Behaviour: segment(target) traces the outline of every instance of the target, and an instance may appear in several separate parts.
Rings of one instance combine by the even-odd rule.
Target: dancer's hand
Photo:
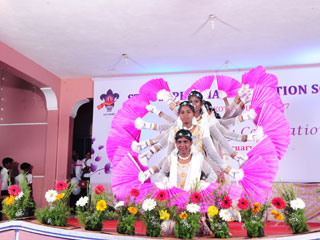
[[[205,190],[210,184],[210,183],[203,180],[200,180],[199,186],[199,190]]]
[[[145,166],[148,166],[148,161],[152,155],[153,154],[149,151],[146,151],[146,152],[140,155],[140,153],[138,157],[138,158],[141,164]]]
[[[237,162],[238,160],[239,166],[240,167],[248,160],[248,156],[246,155],[244,156],[240,154],[237,154],[234,158]]]
[[[233,169],[233,168],[229,171],[228,175],[229,173],[229,176],[233,177],[237,182],[243,179],[244,175],[244,173],[242,169]]]
[[[241,97],[245,95],[249,90],[249,84],[245,84],[244,86],[244,83],[238,91],[238,95]]]
[[[147,105],[146,108],[148,111],[156,114],[158,115],[162,112],[155,106],[151,105]]]
[[[144,172],[140,171],[138,176],[138,180],[142,183],[143,183],[148,179],[150,178],[152,174],[149,170],[149,169],[145,171]]]
[[[256,143],[260,142],[264,137],[265,136],[264,133],[263,128],[260,126],[258,126],[255,132],[252,133],[247,136],[247,140],[250,141],[256,141]]]
[[[220,98],[222,99],[227,98],[227,96],[226,92],[222,90],[218,90],[218,94],[219,98]]]

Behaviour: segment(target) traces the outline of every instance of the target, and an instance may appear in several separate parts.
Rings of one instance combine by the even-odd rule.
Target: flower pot
[[[101,231],[103,227],[103,222],[101,219],[101,221],[93,223],[91,222],[90,221],[85,224],[85,230],[94,231]]]
[[[161,228],[160,224],[156,223],[157,224],[153,224],[148,222],[146,228],[146,235],[152,237],[157,237],[161,236]]]
[[[264,231],[264,229],[261,222],[248,222],[250,223],[246,223],[247,232],[247,236],[248,238],[263,237],[265,236]]]
[[[228,224],[225,222],[217,222],[219,223],[215,223],[211,224],[211,230],[213,231],[215,239],[216,238],[230,238],[230,233]]]
[[[135,235],[135,219],[134,221],[130,220],[121,220],[123,221],[119,221],[117,227],[117,232],[121,234],[131,235]]]

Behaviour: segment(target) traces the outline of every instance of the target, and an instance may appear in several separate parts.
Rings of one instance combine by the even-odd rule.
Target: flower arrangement
[[[130,192],[130,195],[128,195],[125,202],[123,201],[118,202],[115,206],[116,210],[119,214],[119,218],[117,226],[117,232],[121,234],[134,235],[135,235],[135,223],[138,218],[139,214],[138,210],[140,209],[140,204],[136,203],[136,197],[138,197],[140,193],[138,189],[137,189],[132,188]]]
[[[180,209],[178,214],[174,217],[176,218],[176,222],[175,233],[176,237],[184,239],[190,239],[194,237],[200,226],[200,220],[201,216],[200,209],[200,205],[198,204],[202,198],[200,194],[196,192],[191,193],[190,200],[189,204],[187,204],[185,209]]]
[[[68,206],[68,199],[73,190],[76,187],[70,183],[69,184],[65,181],[58,181],[55,186],[55,190],[48,190],[45,195],[46,201],[48,202],[48,206],[46,206],[42,209],[37,210],[36,213],[37,220],[42,223],[51,225],[56,226],[67,226],[67,217],[71,214],[70,209]]]
[[[247,235],[249,238],[258,237],[263,237],[264,235],[264,226],[266,222],[264,218],[266,212],[269,206],[269,204],[266,200],[264,204],[262,204],[258,202],[251,203],[251,201],[246,198],[239,198],[237,206],[240,210],[241,217],[244,223],[247,230]]]
[[[287,223],[294,234],[298,233],[307,232],[309,227],[306,222],[304,209],[305,205],[304,201],[300,198],[299,198],[297,192],[296,194],[292,184],[286,187],[283,183],[274,186],[280,197],[272,199],[272,205],[283,211],[284,218],[285,222]],[[274,211],[272,213],[274,217],[278,220],[282,220],[283,218],[280,212]]]
[[[103,225],[103,221],[109,219],[115,218],[116,216],[115,212],[111,211],[108,211],[108,205],[107,203],[111,201],[108,197],[108,194],[104,191],[104,187],[101,185],[97,185],[94,189],[92,196],[92,200],[87,196],[81,197],[76,203],[76,217],[80,224],[84,226],[86,230],[97,231],[101,231]]]
[[[230,237],[230,233],[229,229],[228,222],[232,220],[233,215],[231,210],[232,204],[232,199],[228,196],[228,192],[226,188],[226,185],[220,184],[218,188],[212,193],[212,197],[214,201],[214,205],[209,206],[207,213],[209,218],[211,229],[214,234],[215,238],[228,238]]]
[[[25,217],[32,215],[32,211],[35,207],[35,204],[31,197],[30,198],[31,190],[26,179],[26,175],[24,175],[24,179],[20,184],[20,186],[16,185],[11,185],[8,189],[10,196],[6,197],[3,201],[3,212],[9,220],[22,218]]]

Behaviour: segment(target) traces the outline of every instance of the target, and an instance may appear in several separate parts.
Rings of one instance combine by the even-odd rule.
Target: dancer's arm
[[[204,160],[202,166],[202,171],[205,175],[206,177],[205,181],[208,182],[215,182],[217,178],[217,176],[209,164]]]

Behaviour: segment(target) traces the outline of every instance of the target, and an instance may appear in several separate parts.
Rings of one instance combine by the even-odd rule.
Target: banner
[[[320,168],[320,163],[317,150],[320,146],[320,107],[317,105],[320,98],[320,68],[298,68],[294,69],[270,70],[266,72],[274,74],[278,77],[279,82],[277,91],[280,95],[285,107],[285,114],[289,121],[291,128],[291,142],[288,150],[280,162],[279,169],[276,180],[292,182],[319,182],[318,171]],[[244,72],[238,71],[233,72],[221,73],[202,73],[144,76],[105,78],[94,78],[94,100],[93,123],[93,145],[91,183],[96,184],[102,184],[111,183],[112,167],[107,157],[106,150],[106,144],[112,120],[117,111],[122,107],[122,103],[131,97],[138,94],[140,86],[151,79],[158,78],[162,78],[167,81],[173,94],[180,99],[187,88],[194,82],[200,78],[209,75],[215,75],[219,74],[229,76],[241,81],[241,77]],[[212,90],[209,99],[219,114],[223,115],[225,108],[224,102],[218,98],[217,91]],[[231,146],[237,151],[245,155],[253,146],[254,142],[242,142],[230,141]],[[242,134],[248,134],[256,128],[252,121],[246,121],[234,127],[232,130]],[[140,139],[144,140],[155,136],[160,133],[150,130],[143,130]],[[154,114],[148,113],[143,119],[149,122],[165,123]],[[166,150],[164,149],[155,155],[148,164],[151,166],[165,156]],[[158,102],[151,103],[166,113],[173,115],[170,111],[167,104],[158,101]],[[230,158],[228,163],[232,166],[236,167],[237,163]],[[229,102],[234,101],[230,97]]]

